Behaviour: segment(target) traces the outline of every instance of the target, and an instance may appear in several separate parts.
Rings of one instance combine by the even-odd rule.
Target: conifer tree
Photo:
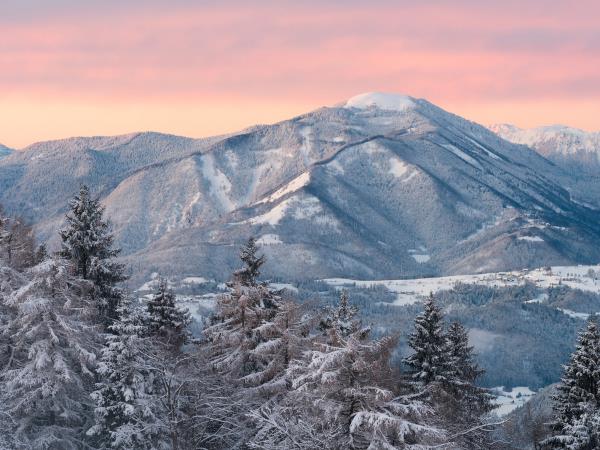
[[[277,323],[276,318],[282,307],[282,300],[279,294],[272,291],[266,283],[258,283],[255,277],[264,261],[264,256],[257,257],[253,238],[241,250],[241,258],[245,266],[234,273],[233,280],[229,285],[231,290],[230,294],[221,296],[218,300],[212,322],[204,332],[209,342],[212,354],[211,360],[214,368],[241,386],[256,388],[270,382],[280,374],[281,356],[282,332]]]
[[[253,239],[240,252],[244,267],[235,272],[229,285],[231,293],[218,297],[214,315],[205,330],[207,359],[214,372],[222,376],[236,390],[231,402],[241,405],[235,418],[237,431],[231,434],[237,436],[238,442],[228,444],[233,447],[242,441],[249,442],[257,427],[251,424],[251,414],[260,412],[269,402],[276,402],[276,397],[283,395],[287,388],[286,370],[292,360],[299,356],[304,347],[304,342],[309,339],[306,319],[301,313],[299,307],[281,298],[280,292],[273,291],[266,282],[259,282],[256,278],[264,261],[264,256],[259,256]],[[213,411],[214,416],[223,416],[222,411]]]
[[[250,237],[245,245],[243,245],[240,251],[240,259],[244,264],[242,268],[234,272],[233,280],[245,286],[254,286],[257,284],[257,280],[260,275],[260,269],[265,261],[265,255],[257,256],[258,248],[256,245],[256,240],[254,237]]]
[[[100,380],[91,396],[95,403],[95,425],[88,431],[88,435],[93,436],[100,448],[123,449],[153,449],[162,441],[159,423],[155,415],[158,409],[158,403],[153,391],[154,376],[147,366],[147,359],[149,354],[146,328],[143,322],[141,311],[133,306],[131,299],[124,296],[118,309],[118,319],[110,325],[112,333],[107,334],[98,369]]]
[[[59,232],[62,240],[61,256],[73,262],[78,276],[86,280],[92,281],[94,285],[93,295],[106,328],[117,317],[116,310],[123,292],[116,285],[125,280],[124,267],[115,261],[120,251],[113,246],[114,239],[108,222],[103,218],[104,210],[100,203],[99,199],[92,198],[88,187],[84,185],[69,204],[70,212],[66,215],[67,227]]]
[[[469,343],[467,330],[458,322],[454,322],[448,328],[447,337],[448,349],[450,361],[451,375],[444,386],[449,396],[445,398],[447,404],[438,406],[441,411],[448,419],[450,429],[459,432],[466,430],[472,430],[471,432],[462,434],[460,440],[465,447],[471,449],[489,449],[488,438],[489,431],[484,426],[485,415],[493,409],[493,396],[487,389],[479,387],[475,383],[478,377],[485,373],[474,360],[474,349]]]
[[[303,357],[293,362],[288,372],[293,385],[287,404],[274,411],[275,415],[268,418],[264,415],[263,422],[271,426],[263,428],[262,435],[270,437],[263,439],[264,448],[282,448],[294,445],[298,448],[364,449],[371,448],[423,448],[427,445],[441,442],[445,435],[442,430],[433,425],[433,409],[421,401],[399,393],[393,371],[389,365],[390,355],[397,342],[394,338],[386,337],[376,341],[369,339],[369,329],[360,326],[360,322],[355,319],[356,309],[349,306],[347,294],[342,293],[338,307],[334,310],[328,325],[328,335],[324,342],[316,342],[313,348],[305,352]]]
[[[2,373],[3,388],[1,402],[3,417],[11,417],[7,430],[15,440],[17,448],[48,448],[77,449],[84,448],[85,431],[89,428],[93,416],[89,398],[95,374],[96,356],[95,352],[99,345],[99,333],[86,303],[88,284],[71,276],[69,266],[62,260],[56,259],[47,261],[26,271],[28,282],[8,296],[7,303],[15,312],[15,316],[3,331],[10,338],[13,356]]]
[[[556,434],[543,443],[548,448],[566,448],[572,450],[586,450],[597,449],[600,445],[600,380],[600,332],[595,318],[591,318],[588,323],[586,329],[580,333],[576,348],[564,369],[564,373],[558,388],[559,394],[554,398],[555,404],[556,422],[552,425]]]
[[[348,294],[346,290],[342,290],[340,294],[339,301],[335,307],[326,309],[327,313],[324,319],[322,319],[318,327],[327,334],[333,327],[341,336],[346,337],[355,332],[360,328],[360,321],[356,320],[355,317],[358,313],[358,307],[349,304]]]
[[[191,320],[189,313],[176,305],[176,298],[173,292],[168,288],[168,282],[164,279],[160,279],[157,291],[147,303],[147,312],[146,317],[148,328],[148,332],[160,338],[162,343],[171,348],[178,350],[188,339],[188,333],[187,328]]]
[[[424,301],[424,312],[415,318],[415,328],[409,339],[409,345],[415,352],[403,361],[411,368],[413,380],[427,385],[433,382],[447,382],[452,376],[452,371],[448,348],[448,343],[444,332],[442,312],[435,302],[432,294]]]

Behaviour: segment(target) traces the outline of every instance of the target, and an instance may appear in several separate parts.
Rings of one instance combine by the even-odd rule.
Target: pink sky
[[[40,140],[79,135],[116,134],[142,130],[152,130],[198,137],[232,131],[257,123],[274,122],[369,91],[397,92],[427,99],[451,111],[481,123],[510,122],[525,127],[545,124],[562,123],[590,130],[600,130],[600,4],[597,0],[563,1],[542,0],[514,1],[355,1],[250,1],[143,0],[3,0],[0,4],[0,143],[18,148]]]

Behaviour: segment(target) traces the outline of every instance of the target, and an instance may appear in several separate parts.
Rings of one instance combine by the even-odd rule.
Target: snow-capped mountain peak
[[[363,109],[378,108],[383,110],[402,111],[412,108],[416,106],[415,99],[407,95],[392,93],[370,92],[357,95],[349,99],[344,105],[347,108],[354,108]]]

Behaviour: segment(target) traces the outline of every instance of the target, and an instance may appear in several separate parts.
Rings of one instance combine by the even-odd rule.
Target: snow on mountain
[[[576,200],[584,204],[591,205],[596,208],[600,208],[600,132],[587,132],[582,130],[561,125],[548,126],[529,129],[521,129],[513,125],[505,124],[491,125],[490,129],[509,142],[529,146],[564,170],[567,176],[560,176],[560,181],[563,186],[573,193]]]
[[[546,126],[529,129],[523,129],[507,124],[492,125],[490,129],[508,141],[533,148],[543,155],[556,162],[561,163],[571,162],[579,163],[582,167],[592,165],[594,169],[600,169],[600,132],[588,132],[578,129],[561,125]]]
[[[361,109],[378,108],[384,110],[396,111],[400,112],[416,106],[413,98],[409,96],[399,94],[370,92],[358,95],[351,98],[345,103],[345,107],[350,108],[357,108]]]
[[[0,203],[33,221],[40,236],[54,246],[68,200],[83,182],[100,195],[134,277],[145,279],[151,273],[193,275],[198,273],[222,281],[237,264],[237,248],[249,235],[262,236],[268,260],[266,275],[287,279],[346,277],[369,279],[485,272],[553,264],[597,263],[600,258],[600,215],[570,183],[570,175],[532,150],[507,142],[485,128],[447,112],[426,101],[398,95],[373,93],[357,96],[339,106],[327,107],[275,124],[256,126],[238,133],[206,139],[192,139],[155,133],[141,133],[112,137],[76,138],[35,144],[0,161]]]

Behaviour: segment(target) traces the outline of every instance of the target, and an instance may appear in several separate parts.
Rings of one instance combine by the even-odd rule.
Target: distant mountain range
[[[256,126],[235,134],[204,139],[193,139],[154,133],[141,133],[112,137],[74,138],[35,144],[0,160],[0,201],[8,210],[32,220],[40,237],[53,245],[69,199],[83,182],[101,196],[135,279],[144,279],[151,273],[206,276],[220,280],[226,279],[236,263],[238,247],[249,235],[256,235],[270,261],[266,268],[267,276],[289,279],[340,277],[363,278],[393,278],[497,271],[545,265],[596,263],[600,260],[600,216],[589,187],[570,171],[528,148],[508,142],[486,128],[445,111],[426,101],[402,95],[373,93],[360,95],[334,107],[326,107],[277,124]]]
[[[600,174],[600,132],[588,132],[575,128],[559,125],[541,127],[529,129],[523,129],[507,124],[496,124],[489,128],[505,139],[511,142],[528,146],[534,149],[544,156],[560,165],[581,170],[588,173]]]

